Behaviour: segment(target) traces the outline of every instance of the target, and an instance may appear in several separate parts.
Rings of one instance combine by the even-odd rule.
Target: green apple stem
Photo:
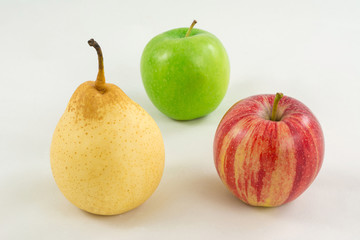
[[[186,34],[185,37],[188,37],[190,35],[191,31],[197,22],[198,21],[194,20],[193,21]]]
[[[105,78],[104,71],[103,58],[102,51],[99,45],[94,39],[90,39],[88,42],[88,44],[96,49],[98,57],[99,69],[96,81],[95,80],[95,85],[96,89],[100,91],[104,91],[105,89]]]
[[[273,104],[272,113],[270,120],[274,121],[278,121],[276,119],[276,115],[278,104],[280,100],[283,96],[283,93],[276,93]]]

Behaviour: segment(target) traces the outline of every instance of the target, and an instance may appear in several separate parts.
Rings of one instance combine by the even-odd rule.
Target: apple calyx
[[[273,104],[272,112],[270,120],[273,121],[278,121],[281,119],[276,119],[276,115],[278,104],[280,100],[283,96],[283,93],[276,93]]]
[[[193,21],[187,32],[185,36],[185,38],[189,36],[191,32],[191,31],[197,22],[198,21],[194,20]]]
[[[105,77],[104,72],[103,57],[101,48],[97,42],[93,39],[90,39],[88,42],[89,46],[93,47],[96,49],[98,57],[99,69],[97,77],[95,83],[95,88],[99,91],[103,92],[106,90],[105,87]]]

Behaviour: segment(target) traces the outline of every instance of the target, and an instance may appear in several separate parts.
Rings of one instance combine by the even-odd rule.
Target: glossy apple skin
[[[168,31],[153,38],[146,46],[143,52],[141,60],[141,74],[144,86],[147,94],[155,106],[163,113],[169,117],[178,120],[190,120],[204,116],[215,110],[222,100],[228,88],[230,69],[229,60],[225,49],[219,40],[212,34],[199,29],[192,29],[190,36],[185,38],[188,28],[180,28]]]
[[[295,199],[305,191],[315,179],[322,165],[324,154],[324,138],[320,124],[310,110],[298,100],[285,96],[279,101],[277,116],[278,121],[269,120],[275,95],[257,95],[242,100],[233,105],[224,116],[217,129],[214,141],[214,158],[217,171],[222,181],[234,195],[249,205],[271,207],[282,205]]]

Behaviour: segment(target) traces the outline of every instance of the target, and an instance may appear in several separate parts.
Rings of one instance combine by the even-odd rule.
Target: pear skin
[[[51,143],[50,157],[52,172],[57,185],[66,198],[77,207],[93,214],[106,215],[120,214],[135,208],[147,200],[156,189],[160,182],[163,173],[165,156],[164,145],[160,130],[154,120],[145,110],[132,100],[116,85],[105,83],[101,49],[95,41],[90,40],[89,45],[94,46],[98,53],[99,59],[99,73],[96,81],[89,81],[82,84],[78,87],[72,96],[63,115],[57,125]]]

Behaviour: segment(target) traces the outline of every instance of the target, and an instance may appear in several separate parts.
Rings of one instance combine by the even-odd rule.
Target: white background
[[[141,1],[2,1],[0,3],[0,122],[0,239],[272,239],[358,239],[360,232],[360,157],[359,143],[360,127],[360,0],[321,1],[317,0],[290,1],[286,0],[212,1],[184,0],[177,2],[163,0]],[[96,216],[79,210],[66,200],[58,189],[52,177],[49,160],[49,149],[54,129],[76,87],[86,80],[95,80],[97,72],[96,51],[88,46],[87,40],[93,37],[101,44],[104,53],[106,80],[123,88],[126,94],[149,112],[162,130],[166,151],[166,165],[161,183],[155,193],[145,204],[123,215],[108,217]],[[326,146],[324,164],[317,178],[308,190],[295,201],[281,207],[268,209],[247,206],[228,192],[218,177],[213,163],[212,146],[215,130],[222,116],[236,101],[252,95],[279,91],[298,99],[307,105],[317,117],[324,131]],[[139,68],[142,51],[148,41],[156,35],[170,29],[189,26],[194,18],[198,20],[197,27],[215,34],[224,44],[231,62],[230,85],[226,96],[218,108],[207,117],[187,122],[173,121],[163,115],[152,105],[143,88]]]

